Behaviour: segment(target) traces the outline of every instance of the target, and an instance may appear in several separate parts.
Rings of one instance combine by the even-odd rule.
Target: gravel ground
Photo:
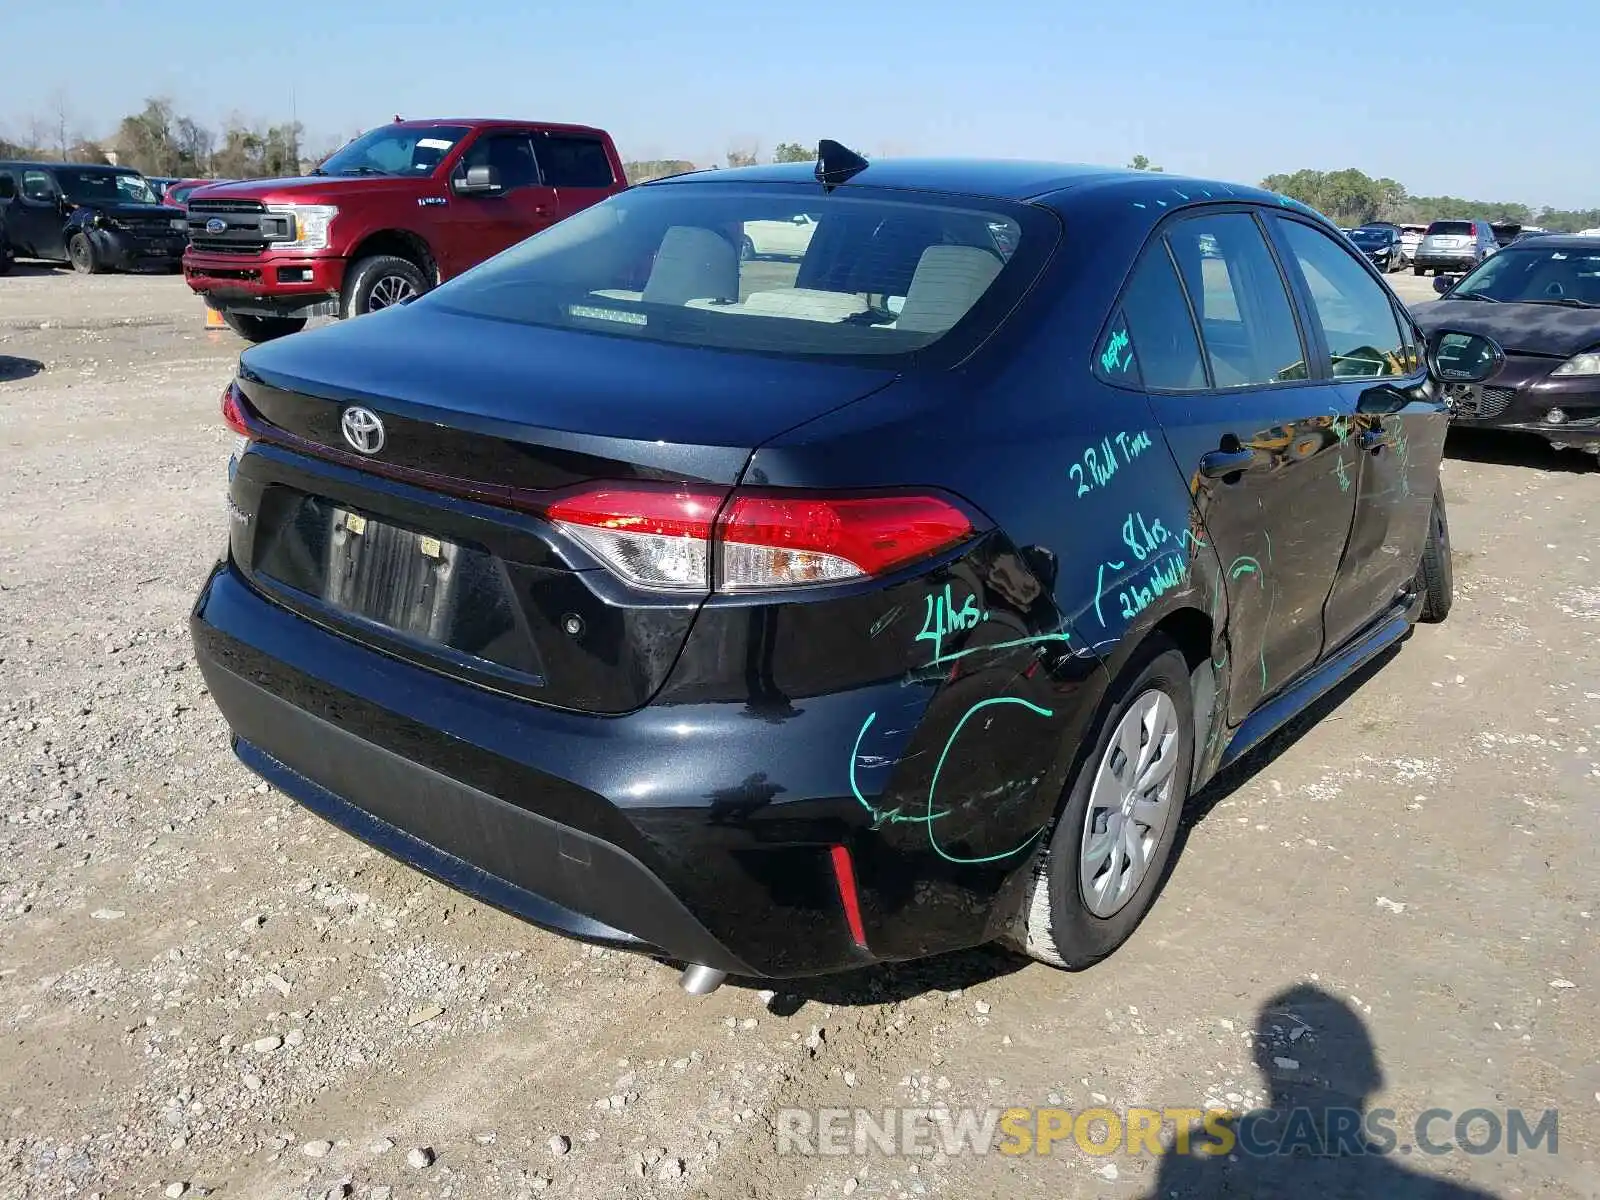
[[[1065,1142],[1052,1155],[779,1155],[778,1109],[826,1106],[1248,1106],[1312,1083],[1412,1116],[1427,1108],[1560,1109],[1559,1152],[1394,1158],[1358,1177],[1278,1163],[1291,1192],[1398,1194],[1403,1170],[1463,1180],[1502,1196],[1600,1196],[1596,836],[1600,829],[1600,480],[1590,459],[1495,441],[1454,442],[1444,472],[1456,549],[1456,608],[1446,625],[1425,628],[1309,725],[1210,794],[1163,899],[1130,946],[1097,969],[1071,976],[984,951],[773,995],[736,985],[694,1001],[662,966],[551,937],[425,880],[308,815],[237,766],[191,658],[186,610],[223,540],[222,486],[229,443],[216,403],[242,342],[203,330],[201,305],[172,277],[95,277],[24,267],[0,283],[0,1196],[751,1197],[1249,1194],[1251,1162],[1185,1173],[1151,1155],[1092,1156]],[[1432,281],[1394,277],[1411,299],[1426,300]],[[1383,1077],[1357,1069],[1364,1042],[1375,1047]]]

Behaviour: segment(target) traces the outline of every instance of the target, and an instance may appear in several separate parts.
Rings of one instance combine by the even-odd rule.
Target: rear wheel
[[[342,316],[347,319],[397,305],[420,296],[429,289],[429,282],[421,269],[409,260],[389,255],[376,255],[356,261],[349,270],[342,301]]]
[[[1426,275],[1426,269],[1420,266],[1413,266],[1413,274],[1420,277]]]
[[[1424,598],[1419,620],[1429,623],[1442,622],[1449,613],[1453,600],[1453,574],[1447,516],[1442,486],[1436,486],[1429,522],[1428,533],[1416,578],[1416,589]]]
[[[91,241],[85,233],[80,232],[72,234],[67,247],[70,261],[75,271],[81,274],[94,274],[103,272],[103,267]]]
[[[253,343],[261,343],[297,333],[305,327],[308,319],[301,317],[271,317],[236,313],[223,310],[222,316],[225,323],[240,336]]]
[[[1194,752],[1194,725],[1189,670],[1183,655],[1164,637],[1148,641],[1115,686],[1107,715],[1069,788],[1055,826],[1041,851],[1025,913],[1025,950],[1038,960],[1069,969],[1083,969],[1112,953],[1129,938],[1154,902],[1174,846],[1188,792]]]

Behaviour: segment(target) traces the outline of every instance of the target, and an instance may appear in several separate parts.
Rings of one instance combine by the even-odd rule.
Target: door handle
[[[1249,449],[1229,450],[1218,450],[1208,452],[1201,457],[1199,466],[1201,474],[1208,478],[1220,478],[1238,473],[1253,467],[1257,460],[1255,452]]]

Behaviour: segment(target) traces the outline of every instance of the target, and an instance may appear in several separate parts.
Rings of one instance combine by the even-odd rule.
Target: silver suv
[[[1431,269],[1434,273],[1470,271],[1499,248],[1489,221],[1484,219],[1470,220],[1437,220],[1428,226],[1418,244],[1413,261],[1414,275],[1421,276]]]

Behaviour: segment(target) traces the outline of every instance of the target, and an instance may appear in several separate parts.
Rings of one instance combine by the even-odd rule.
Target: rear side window
[[[1409,356],[1403,333],[1387,293],[1350,254],[1322,232],[1297,221],[1277,219],[1306,283],[1315,316],[1327,343],[1333,376],[1367,378],[1405,375],[1410,371]]]
[[[417,300],[473,315],[669,344],[825,359],[867,359],[884,363],[929,349],[959,330],[949,354],[986,338],[1026,290],[1055,246],[1061,227],[1047,209],[995,200],[961,199],[855,187],[826,195],[814,185],[740,185],[700,181],[639,186],[585,209]]]
[[[1426,235],[1472,236],[1475,228],[1471,222],[1463,221],[1444,220],[1432,222],[1427,228]]]
[[[1215,387],[1221,389],[1297,381],[1308,377],[1305,355],[1284,280],[1255,220],[1245,213],[1200,214],[1175,223],[1165,235],[1200,324],[1203,343]]]
[[[1107,382],[1135,384],[1142,380],[1146,387],[1161,390],[1204,390],[1208,383],[1189,308],[1164,243],[1157,242],[1144,257],[1124,291],[1119,319],[1113,321],[1096,354],[1095,370]]]
[[[560,188],[604,188],[613,186],[614,180],[611,164],[604,143],[597,138],[550,134],[536,138],[537,151],[546,185]]]

